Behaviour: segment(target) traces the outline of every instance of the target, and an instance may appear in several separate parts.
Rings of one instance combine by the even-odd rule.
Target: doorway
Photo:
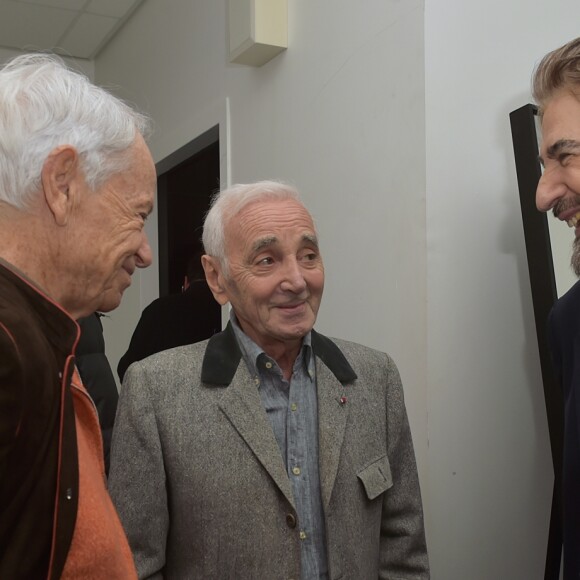
[[[216,125],[157,164],[158,186],[159,285],[160,296],[181,292],[188,262],[192,256],[201,253],[203,248],[201,240],[203,221],[210,205],[212,195],[219,190],[220,176],[220,158],[219,125]],[[196,306],[200,321],[205,320],[203,326],[221,328],[221,306],[209,296],[207,303],[201,303]]]

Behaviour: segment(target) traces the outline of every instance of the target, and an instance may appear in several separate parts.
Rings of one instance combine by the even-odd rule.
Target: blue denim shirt
[[[294,363],[292,376],[289,382],[285,379],[279,365],[242,331],[232,310],[230,319],[245,362],[259,389],[261,400],[276,437],[293,490],[298,516],[298,526],[301,543],[301,580],[327,580],[326,536],[319,475],[318,422],[316,381],[314,358],[312,353],[310,332],[304,337],[302,346]]]

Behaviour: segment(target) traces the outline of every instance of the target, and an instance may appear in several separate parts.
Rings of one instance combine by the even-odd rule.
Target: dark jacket
[[[100,320],[100,314],[96,313],[78,321],[81,331],[80,339],[76,348],[76,364],[84,386],[95,404],[98,414],[102,434],[105,465],[107,475],[109,470],[109,460],[111,439],[118,399],[118,392],[113,373],[105,353],[105,345],[102,324]]]
[[[580,576],[580,282],[577,282],[554,306],[550,315],[548,327],[554,367],[563,389],[564,405],[564,430],[562,487],[563,511],[564,580],[577,580]]]
[[[79,333],[78,325],[67,313],[24,279],[0,263],[0,579],[59,579],[70,546],[75,524],[78,496],[78,460],[74,411],[70,386],[74,365],[74,349]]]
[[[186,291],[180,294],[173,294],[156,299],[143,310],[141,317],[131,339],[128,350],[119,361],[117,371],[121,382],[127,369],[133,362],[144,359],[152,354],[178,346],[194,343],[208,338],[221,330],[221,319],[220,308],[215,301],[206,281],[194,281]]]

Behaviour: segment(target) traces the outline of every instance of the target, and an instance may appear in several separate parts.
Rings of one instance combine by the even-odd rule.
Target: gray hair
[[[532,82],[532,94],[541,111],[557,91],[563,89],[568,90],[580,99],[580,53],[580,38],[577,38],[544,56],[534,72]]]
[[[210,209],[207,214],[204,223],[202,240],[205,251],[208,255],[218,259],[226,276],[228,275],[228,265],[225,247],[225,228],[230,220],[240,213],[246,206],[257,201],[276,200],[295,200],[303,205],[298,191],[293,187],[279,181],[260,181],[255,183],[245,184],[236,184],[218,193],[213,197]]]
[[[114,174],[126,169],[130,162],[128,150],[133,144],[138,134],[145,136],[149,130],[149,120],[107,91],[91,83],[87,77],[68,68],[58,56],[43,54],[29,54],[19,56],[7,62],[0,70],[0,200],[22,209],[26,208],[41,189],[41,175],[43,164],[51,151],[61,145],[70,145],[77,149],[87,185],[95,191]]]

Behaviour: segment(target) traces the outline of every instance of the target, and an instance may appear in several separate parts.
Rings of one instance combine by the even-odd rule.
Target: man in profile
[[[219,304],[231,303],[231,318],[226,330],[203,342],[159,353],[132,365],[125,375],[113,437],[110,489],[133,550],[140,578],[187,578],[252,580],[277,578],[373,580],[380,578],[426,580],[429,576],[421,500],[412,443],[398,370],[389,355],[353,343],[326,338],[313,329],[323,292],[324,270],[316,229],[296,190],[277,181],[229,187],[216,197],[203,225],[204,269],[209,286]]]
[[[148,120],[81,75],[66,68],[60,59],[45,55],[24,55],[11,60],[0,71],[0,579],[135,578],[135,569],[125,536],[106,489],[101,436],[96,411],[75,369],[75,349],[79,335],[78,318],[117,307],[135,269],[151,264],[151,253],[143,225],[153,206],[156,185],[155,168],[143,136]]]
[[[552,210],[555,217],[567,223],[575,232],[571,262],[575,273],[580,277],[580,37],[545,56],[536,69],[533,80],[533,95],[540,109],[542,138],[541,151],[541,160],[544,170],[537,188],[536,201],[538,209],[545,212]],[[580,282],[577,282],[554,306],[549,319],[549,336],[555,370],[562,385],[564,398],[564,434],[563,471],[562,475],[564,570],[564,580],[578,580],[580,576]]]

